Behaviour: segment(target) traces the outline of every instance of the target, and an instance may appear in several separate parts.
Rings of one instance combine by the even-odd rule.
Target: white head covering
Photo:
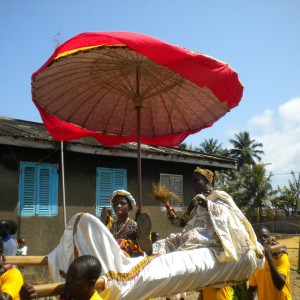
[[[131,204],[133,210],[136,206],[136,204],[135,200],[129,192],[125,190],[116,190],[111,194],[110,199],[110,201],[112,204],[114,199],[117,195],[124,196],[128,199]]]

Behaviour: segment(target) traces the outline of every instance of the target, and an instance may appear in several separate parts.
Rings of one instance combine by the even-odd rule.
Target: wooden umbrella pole
[[[65,191],[65,181],[64,162],[64,145],[62,140],[61,143],[61,157],[62,179],[62,184],[63,200],[63,204],[64,222],[64,227],[66,228],[67,221],[66,214],[66,208]]]
[[[142,211],[142,183],[141,164],[141,132],[140,128],[141,124],[140,119],[141,121],[141,108],[140,106],[136,106],[137,114],[137,148],[138,162],[137,160],[138,167],[137,165],[138,171],[138,198],[137,196],[138,210],[140,214]]]

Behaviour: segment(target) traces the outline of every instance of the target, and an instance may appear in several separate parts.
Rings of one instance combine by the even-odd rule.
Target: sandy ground
[[[288,251],[289,258],[291,266],[290,279],[290,283],[292,292],[293,300],[300,300],[300,274],[297,272],[298,268],[298,260],[299,246],[300,236],[280,236],[282,237],[276,239],[281,243],[286,244]]]
[[[282,236],[277,236],[276,239],[279,243],[284,244],[285,244],[288,250],[288,253],[291,266],[290,278],[290,282],[292,294],[292,299],[295,300],[300,300],[300,273],[299,275],[297,271],[298,269],[298,258],[299,246],[300,236],[288,236],[280,235]],[[187,300],[197,300],[202,298],[199,298],[199,292],[189,292],[184,299]],[[154,298],[156,299],[151,299],[154,300],[162,300],[166,298]]]

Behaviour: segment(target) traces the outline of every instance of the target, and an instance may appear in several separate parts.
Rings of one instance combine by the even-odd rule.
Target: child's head
[[[26,241],[25,238],[19,238],[17,241],[18,245],[21,247],[26,245]]]
[[[151,233],[151,237],[152,243],[153,243],[160,239],[160,236],[158,232],[153,232]]]

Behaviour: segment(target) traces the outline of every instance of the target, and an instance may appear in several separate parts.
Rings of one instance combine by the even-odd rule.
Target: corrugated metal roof
[[[0,144],[9,144],[18,145],[19,140],[23,141],[22,146],[27,142],[29,147],[30,147],[29,143],[33,141],[42,143],[47,142],[52,144],[56,144],[60,142],[54,140],[48,133],[43,123],[39,123],[35,122],[9,118],[0,116]],[[191,163],[195,164],[199,159],[199,163],[207,161],[207,165],[217,168],[231,169],[235,167],[235,161],[232,159],[224,157],[209,155],[193,151],[185,150],[173,147],[161,147],[142,144],[141,146],[142,158],[157,159],[157,157],[164,157],[164,160],[174,161],[174,157],[179,162]],[[64,148],[73,151],[107,155],[108,152],[115,152],[114,155],[125,156],[120,153],[132,153],[133,156],[136,155],[137,147],[137,143],[130,143],[112,147],[103,146],[92,138],[84,138],[64,143],[68,146]],[[85,151],[81,150],[85,147]]]

